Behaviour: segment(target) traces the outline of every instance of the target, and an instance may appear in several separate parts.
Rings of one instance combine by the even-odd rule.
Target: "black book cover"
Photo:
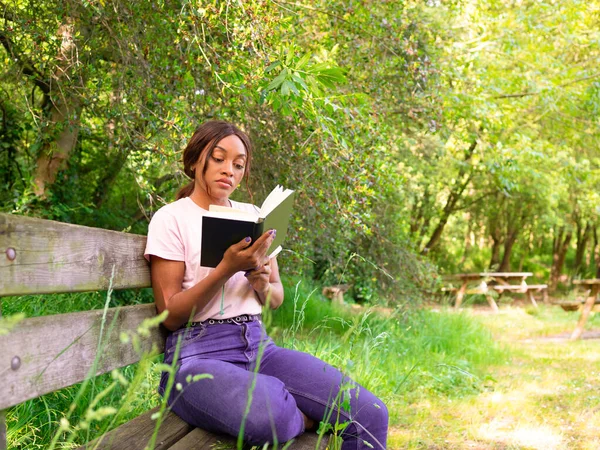
[[[201,266],[215,268],[223,258],[225,252],[230,246],[239,242],[246,237],[251,236],[253,242],[263,234],[264,225],[264,221],[259,223],[241,220],[236,220],[203,216],[202,221],[202,236],[211,236],[212,239],[202,240],[201,245]]]

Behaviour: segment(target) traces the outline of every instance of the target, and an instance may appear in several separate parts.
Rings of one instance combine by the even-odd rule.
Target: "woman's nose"
[[[233,175],[233,163],[225,163],[223,167],[223,173],[229,175]]]

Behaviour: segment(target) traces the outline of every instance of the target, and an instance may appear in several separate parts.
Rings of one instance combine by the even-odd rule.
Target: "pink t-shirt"
[[[169,260],[183,261],[185,265],[185,271],[181,290],[186,290],[195,285],[209,274],[213,269],[200,266],[201,237],[202,233],[202,215],[208,211],[198,206],[189,196],[161,207],[154,215],[149,225],[148,236],[145,252],[146,259],[150,260],[150,254]],[[223,315],[220,314],[221,309],[222,289],[217,293],[204,308],[195,314],[194,321],[203,321],[211,318],[222,319],[233,317],[243,314],[261,314],[261,307],[257,295],[244,275],[242,270],[231,277],[225,284],[223,300]],[[254,205],[231,201],[233,207],[238,209],[255,211]]]

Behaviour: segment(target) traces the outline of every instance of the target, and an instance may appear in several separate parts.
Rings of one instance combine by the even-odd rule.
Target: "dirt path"
[[[576,322],[577,313],[567,313],[555,307],[541,308],[540,312],[510,307],[501,309],[500,314],[493,315],[481,310],[470,312],[485,324],[499,340],[509,347],[514,357],[505,366],[489,368],[489,373],[494,380],[486,390],[478,395],[457,400],[431,399],[418,405],[411,405],[412,424],[410,429],[393,429],[391,435],[391,448],[453,449],[537,449],[542,450],[583,449],[600,450],[600,338],[600,320],[596,316],[592,321],[593,332],[586,337],[597,337],[572,343],[567,339]]]

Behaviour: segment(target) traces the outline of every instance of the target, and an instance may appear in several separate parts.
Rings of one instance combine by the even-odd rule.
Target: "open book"
[[[260,209],[253,213],[232,208],[214,205],[210,205],[209,212],[204,215],[202,219],[201,257],[200,262],[203,267],[216,267],[222,259],[225,252],[230,246],[249,236],[251,237],[253,242],[268,230],[273,229],[277,231],[276,236],[267,253],[270,257],[274,257],[281,249],[281,245],[286,237],[288,225],[293,205],[293,190],[285,189],[278,185],[271,192],[264,201]]]

